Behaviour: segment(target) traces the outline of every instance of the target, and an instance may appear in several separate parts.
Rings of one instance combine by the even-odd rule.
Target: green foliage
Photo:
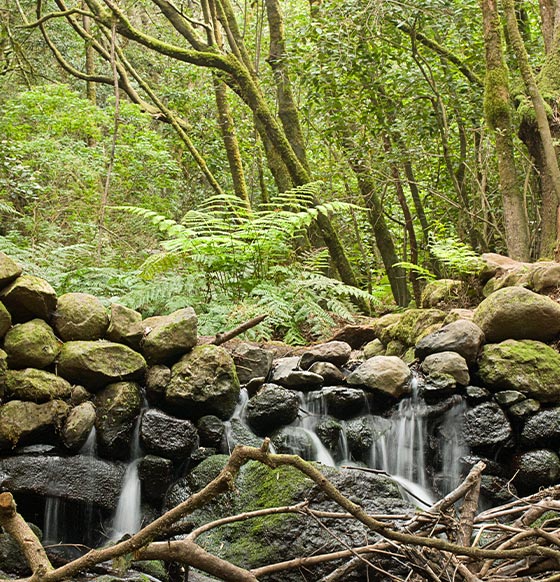
[[[485,264],[481,257],[468,245],[453,237],[449,237],[442,239],[433,238],[430,244],[430,250],[440,263],[446,267],[451,275],[462,278],[478,274]]]

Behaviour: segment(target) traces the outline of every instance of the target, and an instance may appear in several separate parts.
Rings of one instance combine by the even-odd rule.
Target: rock
[[[297,355],[276,360],[270,374],[270,382],[276,384],[286,387],[291,387],[303,391],[313,390],[323,382],[323,378],[317,374],[307,371],[298,369],[300,359]]]
[[[526,396],[520,392],[515,390],[506,390],[495,393],[495,398],[496,402],[501,406],[508,407],[521,401],[526,399]]]
[[[171,369],[164,365],[155,365],[149,367],[146,376],[146,396],[149,402],[154,405],[157,405],[164,401],[166,389],[171,378]]]
[[[375,332],[370,325],[364,324],[366,325],[347,325],[335,333],[335,334],[331,339],[331,341],[340,341],[348,343],[353,349],[358,349],[368,342],[370,342],[376,338]]]
[[[117,303],[113,303],[110,307],[110,322],[106,332],[106,339],[118,343],[122,343],[138,351],[144,333],[144,329],[142,325],[142,316],[139,312]]]
[[[59,374],[68,380],[83,385],[89,390],[96,391],[113,382],[121,380],[143,380],[147,363],[141,355],[126,346],[104,340],[98,341],[71,341],[63,344],[59,357],[58,370]]]
[[[557,483],[560,478],[560,460],[558,456],[554,451],[547,449],[538,449],[515,455],[512,461],[512,467],[516,474],[514,482],[518,489],[523,493],[533,492],[537,491],[539,487],[552,485]]]
[[[63,341],[84,340],[98,340],[104,336],[110,323],[106,308],[97,297],[84,293],[67,293],[59,297],[53,319],[53,325],[58,335]]]
[[[558,402],[560,398],[560,385],[558,381],[560,374],[560,354],[550,347],[543,343],[531,340],[507,340],[499,344],[487,344],[483,348],[479,362],[479,376],[485,386],[494,391],[503,390],[517,390],[541,402]]]
[[[87,401],[91,398],[91,394],[82,386],[73,386],[72,391],[70,395],[70,403],[73,407],[83,403]]]
[[[0,288],[2,288],[14,281],[22,274],[22,268],[16,262],[3,252],[0,252]]]
[[[261,390],[252,398],[248,402],[246,410],[247,416],[247,422],[254,431],[258,434],[264,436],[270,435],[273,431],[282,426],[289,424],[294,421],[297,417],[299,409],[300,401],[296,393],[280,386],[273,384],[265,384]]]
[[[5,386],[6,378],[6,374],[8,369],[7,362],[7,355],[4,350],[0,349],[0,404],[4,400],[6,387]]]
[[[453,376],[459,385],[467,386],[470,382],[470,377],[468,367],[464,358],[455,352],[447,351],[449,352],[441,352],[432,354],[426,357],[422,363],[421,368],[423,372],[429,376],[433,374],[447,374]]]
[[[58,442],[58,434],[69,411],[69,406],[61,400],[54,400],[41,404],[13,400],[0,407],[0,450],[5,450],[13,448],[17,445],[22,445],[38,443],[45,443],[49,444]]]
[[[153,363],[166,363],[176,357],[184,354],[197,345],[197,317],[191,306],[166,315],[147,318],[143,323],[144,335],[142,342],[142,350],[148,362]]]
[[[236,345],[231,354],[232,355],[239,381],[242,386],[247,384],[253,379],[267,376],[272,366],[273,355],[271,351],[246,343],[241,343]]]
[[[451,394],[455,393],[457,385],[456,379],[451,375],[447,373],[433,372],[426,379],[422,387],[421,393],[426,400],[431,402],[442,398]]]
[[[384,344],[380,340],[376,338],[364,346],[363,351],[364,358],[367,359],[380,355],[385,355],[385,351],[386,349]]]
[[[352,349],[351,346],[345,342],[339,341],[333,341],[317,345],[305,350],[301,356],[299,363],[300,368],[304,370],[309,369],[312,364],[316,362],[328,362],[336,366],[342,366],[349,360]]]
[[[238,418],[233,418],[229,421],[230,427],[225,432],[221,447],[220,446],[222,453],[230,454],[234,447],[238,445],[242,445],[258,447],[262,446],[262,439],[258,437]]]
[[[470,403],[477,404],[483,401],[489,400],[492,394],[486,389],[481,387],[475,386],[468,386],[466,389],[466,395],[467,399]]]
[[[42,455],[37,456],[23,455],[0,459],[0,487],[9,490],[16,496],[26,494],[45,496],[59,496],[69,500],[93,504],[98,507],[111,511],[116,508],[121,489],[121,484],[125,470],[123,465],[88,456],[78,455],[62,457]]]
[[[367,408],[367,399],[362,389],[356,389],[343,386],[334,386],[332,387],[324,388],[321,393],[326,403],[328,414],[338,419],[345,419],[355,415],[363,411]]]
[[[322,463],[325,459],[318,455],[318,450],[313,438],[313,433],[301,427],[295,426],[286,426],[278,429],[271,436],[271,440],[275,450],[279,454],[294,454],[299,456],[305,460],[315,460]],[[323,464],[334,465],[332,458]]]
[[[522,418],[532,415],[539,411],[541,406],[539,402],[533,399],[526,399],[509,407],[508,414],[513,417]]]
[[[60,343],[55,336],[53,331],[49,325],[41,319],[34,319],[25,323],[14,326],[6,335],[4,341],[4,349],[8,355],[8,364],[10,368],[44,368],[53,363],[60,350]]]
[[[392,340],[387,343],[385,351],[385,356],[393,356],[401,358],[406,351],[407,347],[405,344],[398,340]]]
[[[521,432],[520,439],[522,444],[530,446],[546,446],[556,448],[560,447],[560,406],[555,407],[541,411],[528,418],[525,422]]]
[[[10,329],[12,322],[11,316],[9,312],[6,308],[3,303],[0,303],[0,338],[4,337],[8,330]]]
[[[0,299],[4,304],[10,313],[14,322],[24,322],[35,318],[39,318],[48,321],[56,307],[57,300],[55,291],[48,282],[41,278],[30,275],[22,275],[15,279],[11,284],[0,291]]]
[[[528,339],[544,341],[548,341],[556,337],[560,332],[560,305],[548,297],[540,295],[521,287],[508,287],[495,292],[484,300],[476,309],[473,320],[483,331],[488,343],[496,343],[508,339]]]
[[[168,488],[171,484],[173,475],[173,464],[170,459],[148,454],[141,459],[138,466],[138,473],[141,484],[143,497],[152,502],[160,502],[164,497]]]
[[[96,395],[94,403],[97,409],[95,426],[97,431],[98,452],[101,456],[112,459],[129,460],[131,442],[134,424],[140,412],[141,406],[141,400],[140,387],[134,382],[118,382],[109,385]]]
[[[474,313],[473,309],[455,308],[448,311],[443,323],[446,325],[461,320],[465,320],[472,321]]]
[[[416,344],[415,351],[415,355],[421,360],[432,354],[442,352],[456,352],[466,360],[467,364],[471,365],[475,362],[481,347],[484,342],[484,334],[480,328],[474,323],[468,320],[460,320],[446,325],[435,332],[424,337]]]
[[[212,345],[196,346],[190,353],[183,356],[172,368],[172,375],[166,389],[165,400],[166,407],[170,407],[174,413],[192,419],[197,419],[206,414],[213,414],[224,420],[228,419],[232,414],[239,398],[240,387],[232,358],[224,348]]]
[[[29,401],[40,403],[58,399],[65,399],[71,396],[72,388],[71,384],[62,378],[44,370],[39,370],[32,368],[28,368],[23,370],[7,370],[5,379],[7,396],[11,399]]]
[[[308,371],[314,374],[321,376],[324,385],[329,386],[342,383],[345,379],[345,376],[343,372],[333,364],[328,362],[316,362],[310,366]]]
[[[515,486],[512,484],[510,479],[506,479],[495,475],[483,475],[481,477],[481,484],[480,491],[482,495],[497,505],[504,504],[512,500],[513,497],[517,495]]]
[[[376,337],[382,341],[385,345],[395,338],[393,336],[394,331],[402,318],[404,314],[402,313],[389,313],[373,320],[372,327]]]
[[[197,428],[200,440],[200,444],[204,447],[212,447],[218,449],[222,442],[225,432],[225,427],[223,422],[218,417],[211,415],[207,415],[200,418],[197,423]]]
[[[464,304],[473,295],[472,288],[469,287],[466,282],[460,280],[446,279],[437,279],[439,280],[428,281],[421,294],[421,305],[423,309],[447,307],[451,305]]]
[[[493,277],[501,276],[510,272],[518,269],[523,266],[529,266],[529,263],[523,263],[506,256],[495,253],[482,253],[482,258],[485,263],[485,266],[481,273],[482,280],[488,280]]]
[[[315,432],[325,447],[331,451],[335,451],[337,448],[342,435],[343,427],[339,421],[331,417],[325,417],[323,416],[316,425]]]
[[[198,434],[195,426],[190,420],[180,419],[157,409],[148,409],[142,416],[140,427],[140,436],[142,445],[148,453],[175,460],[186,461],[192,452],[198,445]]]
[[[395,398],[399,398],[411,391],[410,385],[411,373],[407,365],[403,363],[400,359],[394,356],[376,356],[367,360],[348,376],[347,381],[348,385],[355,385],[364,386],[369,389],[378,390]]]
[[[507,418],[501,408],[496,403],[483,403],[465,412],[463,431],[464,440],[472,447],[484,447],[489,446],[502,445],[508,441],[512,435],[512,428]]]
[[[3,533],[4,530],[0,529],[0,564],[2,568],[0,571],[0,576],[5,579],[9,579],[8,573],[23,576],[28,576],[32,574],[24,553],[14,538],[9,533]],[[42,535],[38,528],[32,524],[28,523],[33,532],[40,540]]]
[[[88,401],[81,404],[72,409],[67,417],[62,430],[62,440],[65,446],[70,452],[78,452],[86,442],[91,431],[94,426],[96,417],[96,411],[93,403]]]
[[[545,290],[553,288],[555,289],[560,287],[560,264],[553,262],[547,263],[536,263],[532,266],[530,279],[531,283],[531,287],[535,292],[540,293]]]
[[[391,329],[392,339],[397,339],[407,346],[414,346],[423,336],[427,334],[427,329],[433,325],[442,323],[446,317],[446,313],[438,309],[410,309],[404,312],[404,313],[395,327]],[[387,343],[381,336],[380,339]]]

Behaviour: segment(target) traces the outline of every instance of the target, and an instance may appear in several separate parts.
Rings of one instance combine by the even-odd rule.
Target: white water
[[[141,484],[138,472],[138,466],[142,452],[140,445],[139,432],[141,417],[141,413],[136,421],[131,444],[131,460],[128,466],[123,479],[121,491],[113,521],[111,531],[111,541],[118,541],[123,535],[136,533],[140,530],[142,518],[141,509]]]
[[[311,449],[307,460],[316,461],[329,466],[335,466],[336,464],[331,454],[316,434],[315,430],[318,423],[326,414],[327,407],[321,391],[313,391],[306,393],[299,393],[303,416],[299,419],[295,421],[294,426],[306,434],[311,443]]]
[[[446,412],[442,420],[440,431],[439,443],[441,454],[441,471],[438,476],[439,482],[439,486],[444,495],[450,492],[461,482],[461,469],[460,458],[468,454],[468,448],[463,440],[462,433],[464,415],[466,408],[466,403],[461,397],[456,397],[456,401],[451,409]]]
[[[47,496],[45,502],[44,525],[44,544],[56,544],[62,542],[62,501],[60,498],[52,496]]]

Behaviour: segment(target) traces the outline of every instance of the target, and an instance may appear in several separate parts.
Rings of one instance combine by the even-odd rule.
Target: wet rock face
[[[527,419],[521,432],[521,443],[532,446],[537,445],[553,447],[560,447],[560,407],[553,408],[541,411]]]
[[[225,429],[224,423],[217,417],[212,415],[207,415],[200,418],[197,423],[197,428],[201,446],[206,447],[212,447],[218,449],[220,446],[224,437]]]
[[[28,322],[14,326],[6,335],[4,341],[4,349],[8,355],[8,364],[10,368],[37,368],[41,369],[46,367],[53,363],[60,350],[60,343],[50,326],[44,321],[40,319],[34,319]]]
[[[17,498],[17,494],[31,494],[43,496],[54,496],[64,492],[64,496],[69,500],[90,503],[106,510],[114,510],[117,504],[125,469],[123,465],[95,458],[78,455],[66,457],[41,455],[41,456],[22,455],[0,459],[0,487],[11,491]]]
[[[68,450],[75,452],[79,451],[81,447],[85,444],[90,433],[95,423],[96,413],[94,405],[91,402],[87,401],[73,408],[66,419],[62,431],[62,439],[64,444]]]
[[[152,455],[145,455],[141,460],[139,464],[138,470],[142,488],[142,495],[148,500],[154,502],[160,502],[164,497],[166,492],[172,481],[173,475],[173,464],[170,459]]]
[[[191,421],[174,417],[162,411],[155,409],[150,409],[143,413],[140,428],[140,436],[142,445],[148,453],[175,460],[186,460],[198,445],[198,436],[196,428]]]
[[[272,352],[247,343],[241,343],[233,348],[232,355],[236,369],[239,381],[242,386],[247,384],[252,380],[256,378],[266,378],[271,369],[273,358]]]
[[[512,463],[513,470],[517,472],[514,482],[521,492],[531,491],[540,486],[548,486],[557,482],[560,477],[560,460],[558,456],[554,451],[547,449],[538,449],[519,454],[514,456]]]
[[[321,390],[326,403],[328,413],[334,417],[340,419],[344,419],[349,418],[365,410],[367,404],[367,400],[363,391],[359,389],[350,388],[345,386],[334,386]]]
[[[452,376],[458,384],[466,386],[470,383],[470,376],[467,364],[464,358],[456,352],[447,351],[432,354],[426,357],[421,366],[423,372],[429,376],[439,374],[446,374]]]
[[[502,444],[509,440],[512,435],[512,429],[509,421],[502,410],[497,404],[488,402],[476,406],[465,414],[465,420],[463,430],[463,434],[465,441],[473,448],[493,446]]]
[[[254,397],[249,400],[247,407],[247,422],[256,433],[263,436],[269,435],[276,429],[280,427],[291,423],[297,418],[300,402],[296,393],[285,388],[272,384],[265,384],[261,390]]]
[[[410,385],[411,373],[409,368],[402,360],[395,356],[375,356],[362,364],[353,372],[348,376],[347,380],[348,384],[355,386],[363,386],[369,389],[381,391],[395,398],[399,398],[410,393]]]
[[[104,337],[109,325],[109,318],[105,308],[99,299],[92,295],[84,293],[67,293],[58,298],[57,307],[53,317],[53,324],[58,335],[63,341],[80,340],[96,340]]]

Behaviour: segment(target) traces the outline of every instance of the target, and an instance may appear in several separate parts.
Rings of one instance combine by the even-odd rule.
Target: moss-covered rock
[[[112,342],[103,340],[99,341],[76,341],[66,342],[62,347],[59,358],[58,367],[59,374],[70,381],[78,383],[93,391],[97,391],[110,383],[121,380],[142,380],[145,373],[146,363],[143,357],[138,353],[126,346]]]
[[[92,402],[88,401],[73,408],[66,419],[62,431],[62,439],[64,444],[68,450],[75,452],[79,451],[86,442],[89,435],[94,425],[96,417],[96,411]]]
[[[22,268],[16,262],[3,252],[0,252],[0,287],[3,287],[14,281],[18,277],[22,274]]]
[[[407,346],[414,346],[418,340],[422,338],[426,333],[430,333],[435,328],[427,329],[436,324],[442,324],[446,316],[445,312],[438,309],[410,309],[404,313],[397,324],[391,328],[390,333],[393,339],[397,339]]]
[[[120,304],[112,303],[110,309],[110,322],[106,334],[106,339],[115,342],[125,344],[134,349],[138,349],[145,330],[142,325],[142,315],[136,311]]]
[[[365,359],[368,359],[380,355],[385,355],[386,349],[385,345],[381,341],[381,340],[377,338],[367,343],[363,348],[363,355]]]
[[[40,403],[58,399],[66,399],[71,395],[72,389],[71,384],[59,376],[46,371],[33,368],[27,368],[22,370],[8,370],[6,373],[6,396],[11,399],[29,401]]]
[[[373,320],[371,325],[376,337],[382,341],[385,345],[393,339],[392,331],[400,321],[403,315],[402,313],[389,313]]]
[[[21,275],[14,281],[0,292],[0,299],[7,308],[12,317],[13,321],[20,322],[28,321],[35,318],[39,318],[48,321],[52,315],[56,307],[57,299],[55,291],[49,283],[43,279],[30,275]]]
[[[348,376],[347,383],[351,385],[361,386],[373,390],[378,390],[395,398],[399,398],[404,395],[410,393],[410,384],[411,374],[410,370],[406,364],[396,356],[376,356],[367,360]]]
[[[0,338],[4,337],[7,332],[10,328],[12,323],[11,315],[3,303],[0,303]]]
[[[56,332],[63,341],[85,340],[96,340],[105,336],[109,323],[109,318],[106,309],[99,299],[92,295],[84,293],[67,293],[58,298],[57,307],[53,317],[53,322]]]
[[[196,346],[192,351],[182,357],[172,368],[171,378],[166,388],[165,403],[175,414],[196,419],[206,414],[213,414],[222,419],[228,419],[232,414],[239,398],[240,387],[233,360],[227,351],[219,346],[210,345]]]
[[[487,342],[499,342],[506,339],[530,339],[542,341],[547,341],[556,337],[560,332],[560,305],[548,297],[540,295],[522,287],[508,287],[495,292],[484,300],[476,309],[472,321],[481,328],[485,335]]]
[[[473,290],[465,281],[450,279],[438,279],[427,283],[422,292],[421,299],[421,304],[422,308],[438,308],[464,304],[468,302],[473,297]]]
[[[4,348],[8,356],[8,365],[12,368],[44,368],[52,364],[60,351],[61,343],[55,336],[53,331],[49,325],[42,319],[34,319],[25,323],[14,326],[6,335],[4,342]]]
[[[57,436],[64,421],[69,411],[69,406],[61,400],[54,400],[41,404],[13,400],[0,407],[0,450],[13,448],[17,445],[40,443],[57,443]]]
[[[99,452],[102,456],[114,459],[125,460],[129,459],[131,441],[133,434],[133,427],[136,419],[141,409],[141,393],[138,384],[131,382],[118,382],[109,385],[96,395],[94,402],[97,410],[95,425],[96,426]]]
[[[550,347],[543,343],[531,340],[507,340],[499,344],[488,344],[484,346],[479,361],[479,375],[484,385],[494,391],[503,390],[517,390],[541,402],[560,402],[560,354]]]

